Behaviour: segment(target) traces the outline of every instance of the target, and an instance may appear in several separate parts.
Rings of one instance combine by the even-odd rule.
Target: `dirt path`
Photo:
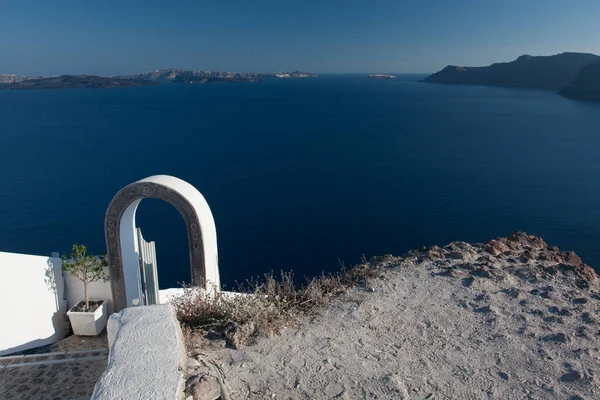
[[[453,244],[393,260],[379,279],[372,280],[368,287],[352,289],[300,329],[286,331],[281,336],[261,340],[255,345],[242,350],[222,349],[207,352],[204,356],[219,365],[224,373],[233,399],[595,399],[600,398],[600,299],[597,280],[575,255],[520,238],[523,242],[498,252],[482,245]]]

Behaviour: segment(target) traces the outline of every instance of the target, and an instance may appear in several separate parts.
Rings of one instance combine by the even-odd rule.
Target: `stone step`
[[[104,348],[99,348],[97,349],[88,349],[62,352],[58,352],[35,354],[0,357],[0,369],[7,368],[12,368],[24,366],[51,364],[57,364],[71,362],[79,362],[89,360],[100,360],[108,358],[108,351]]]
[[[89,398],[92,394],[97,381],[106,368],[107,362],[107,355],[94,356],[78,353],[78,358],[48,359],[40,361],[30,361],[31,357],[27,358],[28,362],[22,362],[0,366],[0,399],[63,399],[68,400]]]

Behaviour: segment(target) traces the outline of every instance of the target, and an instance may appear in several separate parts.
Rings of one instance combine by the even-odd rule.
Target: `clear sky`
[[[174,67],[178,68],[244,71],[306,70],[313,72],[434,72],[448,64],[469,65],[485,65],[499,61],[509,61],[523,54],[548,55],[568,51],[600,53],[600,0],[430,0],[412,1],[390,0],[276,0],[178,0],[167,1],[143,0],[96,1],[80,0],[0,0],[0,72],[22,75],[84,73],[107,75]]]

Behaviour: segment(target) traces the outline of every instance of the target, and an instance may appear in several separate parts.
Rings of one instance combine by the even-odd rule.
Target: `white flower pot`
[[[106,301],[100,301],[102,302],[94,312],[86,312],[72,311],[78,307],[78,304],[66,313],[69,317],[73,331],[76,335],[89,336],[96,336],[104,330],[107,320]]]

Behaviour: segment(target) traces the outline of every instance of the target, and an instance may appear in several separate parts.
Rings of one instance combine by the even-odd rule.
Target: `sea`
[[[565,99],[549,91],[419,83],[425,75],[398,75],[394,80],[373,80],[364,75],[323,75],[317,78],[272,80],[259,83],[173,84],[140,88],[0,91],[0,251],[42,255],[69,253],[72,243],[84,243],[94,253],[105,252],[103,224],[107,207],[115,193],[128,184],[154,174],[169,174],[190,182],[206,197],[216,221],[221,279],[227,289],[270,272],[291,271],[300,279],[351,266],[370,256],[389,254],[400,255],[412,249],[455,241],[483,242],[521,230],[542,237],[550,244],[574,251],[599,272],[600,264],[600,105]],[[136,219],[146,239],[156,241],[160,288],[165,289],[191,280],[184,220],[171,205],[151,198],[141,202]]]

